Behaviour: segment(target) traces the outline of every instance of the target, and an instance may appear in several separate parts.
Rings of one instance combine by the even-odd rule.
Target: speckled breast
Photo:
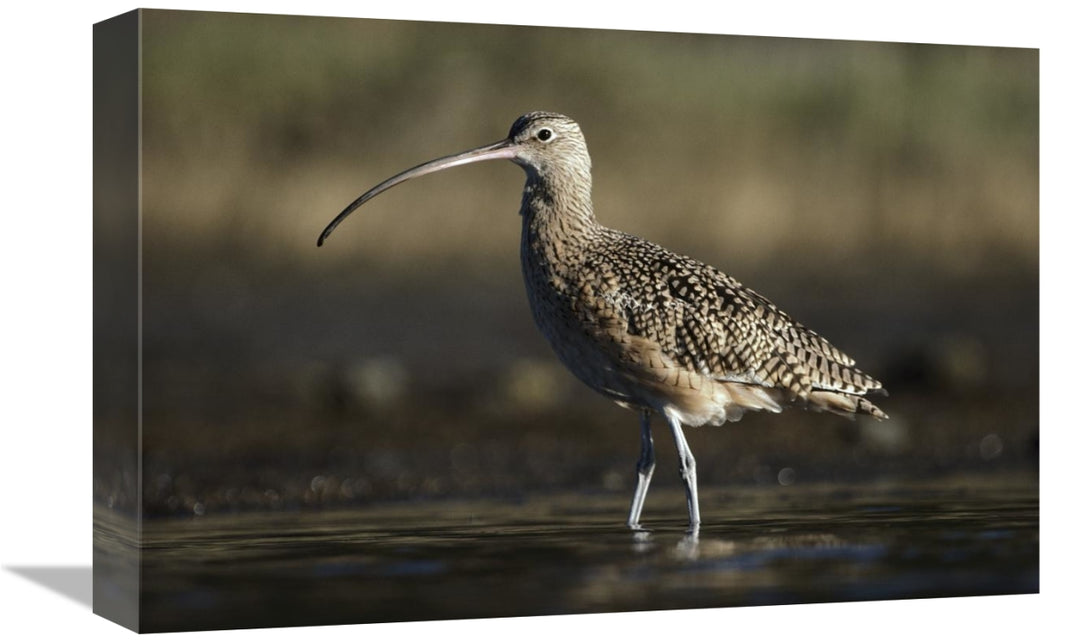
[[[626,328],[610,327],[618,324],[618,320],[601,312],[604,307],[595,297],[587,280],[573,261],[563,261],[556,265],[525,241],[522,245],[522,267],[526,291],[535,323],[552,347],[559,359],[577,378],[596,391],[625,405],[636,406],[643,404],[613,357],[617,353],[615,337]]]

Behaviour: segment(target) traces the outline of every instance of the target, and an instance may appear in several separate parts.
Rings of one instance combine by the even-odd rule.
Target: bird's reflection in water
[[[640,527],[631,532],[632,549],[635,553],[645,555],[662,551],[672,559],[690,562],[728,560],[736,563],[759,564],[765,561],[787,558],[812,558],[829,556],[863,558],[884,554],[886,546],[880,541],[855,542],[847,540],[835,534],[826,532],[782,533],[744,537],[702,536],[700,528],[687,529],[676,539],[669,532],[659,532]]]
[[[697,560],[700,541],[700,527],[693,527],[687,529],[671,550],[675,559]],[[638,526],[631,531],[632,549],[635,553],[644,554],[652,553],[659,547],[667,547],[667,542],[661,543],[653,536],[653,532],[643,527]]]

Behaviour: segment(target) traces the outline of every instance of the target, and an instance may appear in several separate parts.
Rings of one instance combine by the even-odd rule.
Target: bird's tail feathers
[[[880,420],[888,419],[888,415],[875,405],[863,397],[855,394],[825,390],[814,390],[806,397],[807,407],[812,410],[823,411],[850,417],[859,414],[866,414]]]

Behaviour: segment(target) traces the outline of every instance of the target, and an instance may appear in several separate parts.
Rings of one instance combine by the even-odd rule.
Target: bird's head
[[[590,172],[591,163],[584,137],[578,124],[571,119],[558,113],[537,111],[524,114],[515,121],[506,140],[514,151],[512,160],[530,172],[535,171],[541,175],[569,171],[573,173]]]

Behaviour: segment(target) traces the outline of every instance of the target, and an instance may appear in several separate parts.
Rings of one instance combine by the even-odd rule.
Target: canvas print
[[[1031,593],[1038,591],[1038,51],[1029,49],[149,10],[141,10],[95,25],[95,304],[94,595],[95,611],[140,632],[428,620]]]

